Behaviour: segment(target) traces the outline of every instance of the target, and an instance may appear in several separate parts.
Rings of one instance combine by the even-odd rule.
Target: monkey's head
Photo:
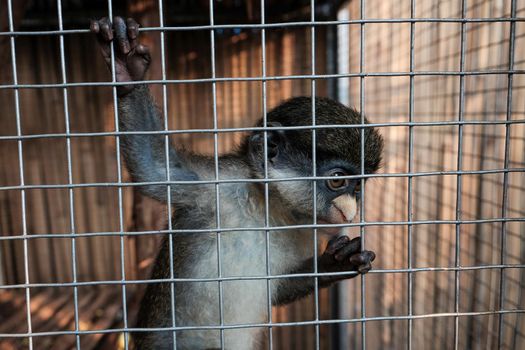
[[[338,176],[361,174],[361,128],[319,128],[316,132],[316,176],[333,176],[332,180],[317,180],[317,216],[319,222],[338,223],[348,223],[356,216],[361,187],[361,179],[337,179]],[[268,177],[272,179],[313,176],[312,153],[312,130],[273,130],[267,132],[267,155]],[[270,182],[270,207],[274,198],[278,197],[295,215],[309,218],[313,213],[313,187],[309,180]],[[269,112],[267,116],[267,126],[312,126],[312,99],[308,97],[298,97],[290,99]],[[315,113],[316,125],[340,125],[361,124],[361,114],[331,99],[318,97],[315,100]],[[383,139],[376,129],[367,126],[364,130],[364,173],[375,173],[380,166],[383,147]],[[240,149],[251,165],[256,177],[264,178],[264,132],[254,132],[244,140]],[[263,126],[260,120],[257,126]]]

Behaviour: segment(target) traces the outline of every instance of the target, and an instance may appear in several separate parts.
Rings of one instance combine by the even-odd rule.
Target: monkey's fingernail
[[[96,33],[98,33],[100,29],[100,27],[98,21],[92,20],[90,22],[90,31]]]
[[[371,270],[371,265],[370,263],[366,263],[368,264],[360,265],[358,268],[358,272],[361,273],[366,273]]]
[[[146,55],[149,54],[149,48],[147,46],[140,44],[136,46],[135,51],[140,54],[142,55]]]
[[[137,38],[138,28],[134,26],[130,26],[129,28],[128,26],[128,34],[129,38],[134,39],[136,39]]]
[[[113,32],[109,25],[107,23],[103,23],[100,27],[100,30],[104,38],[109,41],[113,39]]]

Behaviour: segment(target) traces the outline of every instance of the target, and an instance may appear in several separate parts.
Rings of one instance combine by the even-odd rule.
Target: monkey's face
[[[342,177],[356,174],[354,172],[346,170],[341,167],[333,167],[320,167],[316,175],[331,178],[326,180],[317,180],[315,194],[316,202],[317,222],[321,224],[341,224],[350,223],[355,217],[358,211],[358,204],[360,196],[361,186],[361,179],[354,179],[342,178]],[[272,190],[271,194],[277,194],[277,197],[283,200],[285,204],[285,208],[291,208],[293,213],[298,217],[301,217],[304,223],[313,223],[314,197],[313,185],[311,180],[293,181],[274,182],[270,185]],[[291,169],[281,169],[274,167],[269,170],[269,176],[279,178],[293,178],[307,176],[311,176],[311,173],[301,172]],[[320,231],[330,234],[340,233],[341,227],[334,227],[332,228],[324,228]]]
[[[306,178],[314,176],[311,148],[290,142],[289,138],[282,132],[267,132],[267,145],[264,153],[263,133],[254,133],[249,139],[249,158],[256,176],[264,179],[265,173],[265,154],[266,152],[266,170],[269,178],[276,179],[283,179],[283,181],[273,181],[269,183],[270,195],[270,209],[289,211],[303,223],[313,223],[313,211],[315,206],[318,223],[341,224],[352,222],[357,213],[358,204],[361,188],[361,179],[344,177],[360,174],[359,168],[343,157],[320,150],[316,153],[316,176],[329,177],[325,180],[316,180],[315,196],[312,180],[290,180],[290,178]],[[323,231],[338,233],[341,228],[335,227]],[[314,207],[314,196],[316,200]]]
[[[312,180],[292,180],[270,183],[271,194],[283,201],[286,209],[291,209],[296,216],[302,218],[302,223],[313,223],[314,197],[316,198],[315,207],[317,215],[317,222],[323,224],[343,224],[351,222],[355,217],[358,211],[358,205],[361,189],[361,178],[345,178],[359,173],[355,167],[341,160],[331,159],[327,161],[318,156],[316,175],[329,178],[325,180],[316,180],[315,195]],[[276,155],[268,165],[268,174],[270,178],[279,179],[309,177],[313,176],[312,162],[308,154],[297,152],[288,152]],[[321,231],[331,234],[340,233],[341,227],[323,228]],[[269,202],[272,206],[272,197]]]

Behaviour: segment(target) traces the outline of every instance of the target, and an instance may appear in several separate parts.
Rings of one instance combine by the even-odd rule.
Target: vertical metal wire
[[[413,204],[412,199],[413,185],[412,176],[407,177],[408,184],[407,188],[408,192],[407,205],[407,219],[409,223],[407,226],[408,239],[407,243],[408,269],[411,270],[413,266],[413,242],[412,238],[413,232],[413,226],[410,224],[413,220]],[[413,124],[414,116],[414,76],[410,74],[409,99],[409,122]],[[409,70],[412,74],[414,70],[414,48],[415,22],[410,22],[410,55]],[[408,306],[408,316],[413,316],[413,273],[409,271],[408,278],[408,298],[407,302]],[[410,124],[409,129],[408,171],[410,175],[413,171],[413,126]],[[413,322],[412,318],[408,318],[407,345],[408,350],[412,350],[412,334]],[[415,0],[411,0],[410,18],[414,18],[415,12]]]
[[[514,68],[515,38],[515,31],[516,23],[512,20],[510,23],[508,68],[511,72]],[[513,74],[509,72],[508,76],[506,109],[506,121],[512,120]],[[503,187],[502,200],[501,217],[506,219],[507,215],[508,191],[508,172],[503,172]],[[504,265],[506,261],[507,229],[506,221],[502,221],[501,238],[500,264]],[[506,124],[505,129],[504,164],[504,170],[509,168],[510,149],[509,147],[510,141],[510,124]],[[500,274],[499,297],[499,310],[503,310],[503,306],[505,295],[505,269],[501,268]],[[504,316],[500,314],[498,317],[498,350],[504,346],[502,334],[503,330],[503,322]],[[511,5],[511,18],[516,18],[516,0],[512,0]]]
[[[213,108],[214,150],[215,180],[219,181],[219,168],[218,145],[218,136],[217,93],[216,82],[215,79],[212,83]],[[218,181],[215,185],[216,201],[216,228],[218,229],[217,234],[217,250],[218,278],[222,278],[221,249],[221,238],[220,201],[220,189]],[[218,280],[219,292],[219,315],[221,328],[220,331],[220,339],[221,349],[224,349],[224,322],[223,288],[222,281]],[[211,67],[212,79],[216,78],[215,44],[214,29],[210,29],[211,57]],[[214,11],[213,0],[209,0],[209,15],[210,25],[214,26]]]
[[[460,235],[462,211],[462,178],[461,174],[457,174],[456,191],[456,213],[455,238],[456,242],[455,251],[455,267],[460,268]],[[465,67],[465,52],[466,30],[465,23],[461,21],[460,45],[461,43],[460,54],[460,88],[459,97],[458,118],[459,122],[463,121],[464,113],[464,101],[465,77],[464,73]],[[454,349],[457,350],[459,346],[459,316],[457,315],[459,312],[460,290],[460,271],[456,268],[455,274],[454,312],[457,314],[454,317]],[[458,150],[457,161],[457,171],[462,171],[462,156],[463,134],[463,126],[461,122],[458,126],[458,142],[457,146]],[[466,11],[467,7],[466,0],[462,0],[461,18],[466,18]]]
[[[361,177],[361,188],[360,215],[360,234],[362,246],[362,250],[365,250],[365,227],[362,225],[365,221],[365,179]],[[365,45],[365,23],[361,21],[360,30],[360,73],[364,73]],[[360,101],[361,123],[363,125],[365,124],[365,98],[364,87],[365,89],[364,75],[360,75]],[[366,316],[366,295],[365,276],[361,273],[361,316],[364,320]],[[361,175],[364,175],[364,158],[365,146],[364,148],[365,136],[365,130],[362,126],[360,130],[361,135],[360,139],[361,147],[360,153],[361,157],[360,167]],[[361,346],[362,350],[366,350],[366,321],[361,321],[361,332],[362,342]],[[360,5],[360,19],[364,21],[365,15],[365,1],[361,0]]]
[[[170,273],[170,279],[175,279],[174,268],[174,256],[172,214],[171,191],[171,187],[168,183],[166,187],[167,195],[167,200],[168,232],[169,265]],[[164,82],[167,78],[166,71],[165,44],[165,34],[164,30],[160,30],[160,37],[161,61],[161,78]],[[162,83],[162,101],[164,121],[164,130],[169,131],[167,92],[167,87],[166,83]],[[176,314],[175,291],[175,282],[170,282],[170,300],[172,323],[172,327],[176,328]],[[169,183],[170,179],[170,145],[169,136],[167,133],[164,140],[165,147],[166,179]],[[163,0],[158,0],[159,14],[159,26],[164,29]],[[173,349],[176,350],[176,332],[174,329],[172,333],[173,341]]]
[[[269,349],[273,350],[273,327],[271,326],[272,320],[271,282],[270,279],[267,279],[267,303],[268,323],[270,324],[268,327],[268,335]],[[261,69],[262,77],[266,78],[266,47],[265,43],[266,37],[266,32],[264,28],[261,29]],[[264,189],[265,221],[265,227],[270,227],[269,204],[269,186],[268,182],[264,182]],[[266,80],[262,80],[262,87],[263,126],[267,128],[267,91]],[[267,138],[268,134],[266,130],[264,132],[263,148],[264,164],[264,177],[266,181],[268,178],[268,151]],[[266,272],[268,276],[271,275],[270,262],[270,230],[266,230]],[[260,4],[261,8],[261,24],[265,24],[265,0],[261,0]]]
[[[341,74],[346,74],[350,72],[350,24],[336,25],[336,35],[333,39],[335,43],[333,46],[336,53],[334,63],[336,68],[334,73]],[[334,340],[332,344],[332,349],[335,350],[349,348],[352,342],[355,348],[357,337],[350,328],[355,328],[357,324],[341,324],[335,326],[331,333]],[[349,284],[345,283],[340,283],[335,288],[334,294],[337,298],[332,308],[332,314],[342,318],[348,318],[351,312],[348,298],[348,294],[351,290]],[[350,105],[350,81],[347,77],[342,79],[337,79],[337,89],[335,95],[340,102],[345,105]],[[350,20],[350,13],[349,9],[343,6],[342,8],[335,10],[337,22]]]
[[[316,349],[320,349],[320,338],[319,315],[319,294],[318,277],[315,275],[314,282],[314,293],[315,315],[315,341]],[[311,16],[310,21],[312,22],[311,31],[311,73],[313,77],[316,73],[315,39],[315,0],[311,0],[310,4],[311,12]],[[316,144],[316,131],[313,127],[312,132],[312,176],[317,176]],[[318,274],[318,268],[317,264],[318,258],[318,231],[315,225],[313,229],[314,249],[314,273]],[[315,95],[316,97],[316,81],[312,77],[311,82],[312,107],[312,126],[316,126]],[[313,194],[313,204],[312,208],[313,212],[313,224],[317,225],[317,182],[312,180]]]
[[[126,282],[125,265],[125,253],[124,230],[125,232],[123,217],[123,199],[122,186],[118,186],[118,210],[120,241],[120,257],[121,279],[122,282]],[[128,324],[127,315],[127,301],[126,284],[122,283],[121,286],[122,308],[123,312],[124,340],[124,346],[126,350],[128,350],[129,344]],[[120,137],[117,133],[116,138],[116,153],[117,175],[117,183],[122,185],[122,168],[120,150]],[[117,87],[115,84],[112,88],[115,131],[119,133],[119,117],[118,108]],[[111,62],[111,68],[112,82],[116,83],[115,54],[115,46],[113,41],[110,42]],[[112,4],[112,0],[108,0],[108,15],[110,19],[113,19]]]
[[[70,225],[72,238],[71,239],[71,255],[73,284],[77,282],[76,249],[76,241],[75,237],[76,231],[75,223],[74,198],[74,189],[70,187],[68,191],[69,197]],[[64,38],[63,34],[60,34],[59,39],[62,82],[67,83],[66,63],[65,58]],[[72,162],[71,141],[70,137],[66,137],[67,168],[68,174],[68,184],[73,185]],[[62,88],[63,96],[65,123],[65,128],[66,134],[70,134],[70,121],[68,101],[68,94],[67,87]],[[74,306],[74,315],[75,331],[79,332],[79,320],[78,297],[78,286],[73,286]],[[59,26],[59,30],[63,31],[62,0],[57,0],[57,11]],[[80,350],[80,336],[77,332],[76,337],[76,346],[77,350]]]
[[[26,214],[26,200],[25,189],[20,189],[21,201],[22,223],[22,234],[24,238],[23,243],[24,279],[26,284],[30,284],[29,275],[28,242],[27,237],[28,236]],[[29,350],[33,349],[32,325],[31,318],[31,296],[29,287],[25,287],[26,309],[26,313],[28,332],[28,342]],[[15,37],[10,35],[11,60],[13,79],[13,83],[16,87],[18,83],[16,59],[16,54]],[[18,137],[22,136],[19,89],[14,89],[15,101],[15,106],[16,128]],[[19,172],[20,180],[20,186],[25,186],[23,153],[23,146],[22,139],[18,139],[17,143],[18,149]],[[7,0],[7,5],[9,28],[9,32],[14,32],[14,28],[12,6],[12,0]]]

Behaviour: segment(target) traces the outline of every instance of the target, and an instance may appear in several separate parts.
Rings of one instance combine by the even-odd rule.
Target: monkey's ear
[[[277,156],[279,152],[279,148],[283,143],[285,139],[285,135],[283,130],[269,130],[266,132],[267,138],[267,152],[268,160],[271,161]],[[262,154],[264,147],[263,140],[264,132],[256,132],[250,136],[250,145],[252,149],[258,149]],[[267,125],[269,127],[282,127],[282,124],[275,122],[268,122]]]
[[[283,143],[285,139],[284,131],[279,129],[280,130],[271,130],[267,132],[267,140],[268,156],[268,160],[271,161],[277,156],[279,152],[279,148]],[[282,124],[278,122],[267,122],[268,127],[282,127]]]

